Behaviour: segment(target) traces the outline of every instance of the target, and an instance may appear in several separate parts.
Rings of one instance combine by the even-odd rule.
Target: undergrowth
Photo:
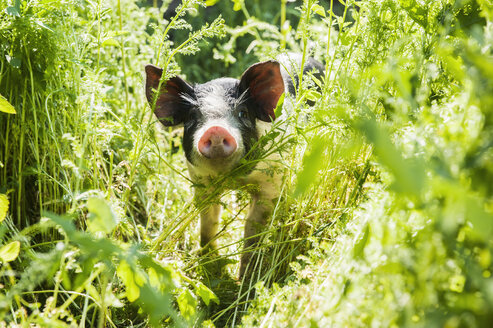
[[[166,22],[162,17],[169,0],[159,9],[141,1],[2,1],[0,7],[0,261],[0,321],[11,326],[67,327],[225,326],[296,327],[415,326],[484,327],[493,321],[492,236],[493,159],[491,150],[493,94],[493,5],[490,0],[433,1],[387,0],[347,1],[345,6],[336,1],[214,1],[184,0],[175,17]],[[193,187],[186,170],[179,130],[163,129],[154,118],[144,96],[143,68],[148,62],[164,68],[165,79],[177,74],[194,83],[222,76],[238,77],[253,62],[273,58],[289,50],[319,59],[326,68],[322,78],[298,74],[301,85],[285,99],[286,124],[276,126],[257,146],[265,153],[283,147],[281,161],[284,172],[282,192],[249,269],[253,280],[237,281],[244,218],[248,205],[248,190],[230,191],[220,199],[224,206],[218,240],[219,253],[215,258],[200,253],[198,237],[198,216],[203,204],[193,204]],[[277,133],[286,133],[284,144],[275,143]]]

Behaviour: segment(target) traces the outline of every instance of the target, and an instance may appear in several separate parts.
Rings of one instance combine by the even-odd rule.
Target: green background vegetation
[[[162,17],[168,2],[126,1],[0,1],[0,321],[13,326],[66,327],[228,326],[259,327],[396,327],[488,327],[493,321],[493,22],[492,0],[381,0],[347,1],[346,6],[330,1],[185,0],[178,15],[166,22]],[[217,258],[200,255],[197,222],[201,204],[195,205],[180,143],[180,131],[160,127],[145,100],[143,66],[149,62],[165,68],[167,78],[177,73],[191,82],[202,82],[221,76],[237,77],[253,62],[273,58],[288,50],[316,57],[327,67],[322,80],[307,76],[293,97],[294,111],[287,122],[291,131],[282,195],[267,226],[250,281],[237,281],[242,228],[249,197],[244,189],[225,195]],[[281,127],[276,127],[261,143],[268,144]]]

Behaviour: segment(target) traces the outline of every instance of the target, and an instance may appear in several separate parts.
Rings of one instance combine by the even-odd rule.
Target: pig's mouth
[[[189,162],[189,166],[193,172],[194,176],[211,177],[216,177],[222,175],[227,174],[233,170],[238,166],[243,155],[243,149],[238,149],[228,156],[214,157],[207,157],[203,155],[199,152],[195,152],[194,156],[192,156],[192,162]]]
[[[220,147],[210,146],[209,152],[206,155],[198,151],[196,159],[198,165],[203,165],[208,166],[216,170],[221,171],[228,168],[230,169],[234,168],[238,164],[240,160],[243,155],[243,149],[236,149],[233,151],[230,150],[232,146],[226,145],[224,147]]]

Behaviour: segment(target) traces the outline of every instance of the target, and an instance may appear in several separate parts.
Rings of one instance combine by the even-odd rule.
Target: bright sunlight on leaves
[[[8,262],[14,261],[18,256],[20,251],[20,242],[18,241],[13,241],[8,244],[1,247],[0,250],[0,260],[5,263]]]
[[[15,108],[1,95],[0,96],[0,112],[3,112],[11,114],[16,114]]]
[[[117,223],[116,217],[111,208],[104,199],[98,198],[90,198],[87,202],[87,208],[89,212],[88,217],[87,223],[89,231],[93,233],[99,233],[101,232],[107,234],[112,232],[115,227]]]
[[[3,194],[0,194],[0,223],[4,220],[7,214],[9,206],[9,201],[7,195]]]

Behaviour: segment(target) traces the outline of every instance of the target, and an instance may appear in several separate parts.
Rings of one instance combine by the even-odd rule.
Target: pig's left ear
[[[280,97],[285,91],[284,83],[280,71],[280,64],[276,61],[271,60],[252,65],[244,72],[240,80],[239,87],[239,94],[242,95],[246,91],[248,94],[247,104],[255,108],[257,118],[263,121],[270,122],[275,119],[274,111]]]

